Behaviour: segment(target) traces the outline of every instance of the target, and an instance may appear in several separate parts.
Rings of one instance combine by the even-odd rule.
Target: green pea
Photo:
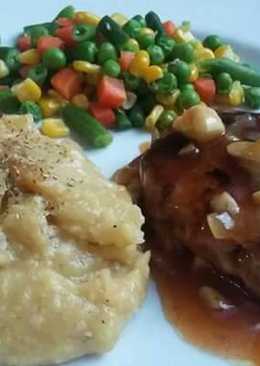
[[[210,35],[206,37],[203,42],[204,47],[206,47],[214,51],[219,47],[223,45],[223,43],[220,38],[216,35]]]
[[[156,127],[161,131],[162,131],[172,126],[173,122],[177,116],[177,115],[174,111],[170,110],[166,110],[164,111],[163,111],[158,120],[156,124]]]
[[[71,51],[72,58],[75,60],[80,60],[87,61],[91,63],[94,63],[96,58],[97,51],[97,47],[95,43],[91,41],[85,41],[77,44]]]
[[[147,49],[147,48],[155,43],[155,38],[154,34],[146,32],[142,32],[142,29],[137,36],[137,41],[138,41],[141,48],[143,49]]]
[[[108,59],[110,60],[106,60],[103,65],[103,70],[104,74],[108,75],[112,77],[117,77],[119,76],[121,71],[120,66],[117,62],[111,59],[112,60]]]
[[[193,90],[184,90],[180,95],[178,99],[179,99],[180,105],[182,108],[187,109],[191,107],[200,103],[200,98],[198,94]]]
[[[131,128],[132,126],[132,124],[125,112],[123,110],[119,109],[116,113],[116,125],[117,129],[121,130],[125,130]]]
[[[193,84],[189,83],[185,84],[182,84],[180,87],[181,92],[188,91],[186,90],[193,91],[195,90]]]
[[[253,109],[255,109],[260,108],[260,87],[250,87],[252,88],[245,89],[245,101],[248,106]]]
[[[231,90],[233,81],[230,75],[231,74],[225,73],[227,72],[223,72],[219,74],[218,74],[216,78],[216,82],[217,90],[218,94],[223,95],[228,95]]]
[[[127,72],[124,72],[123,75],[124,83],[127,90],[131,91],[135,91],[135,90],[139,89],[140,83],[141,83],[141,79]]]
[[[62,68],[66,66],[66,57],[64,53],[61,49],[57,48],[50,48],[44,52],[42,58],[42,62],[45,67],[50,70],[57,70]]]
[[[33,120],[36,122],[40,121],[43,117],[39,105],[34,102],[30,101],[24,101],[23,103],[22,101],[19,111],[19,113],[24,114],[30,114],[33,116]]]
[[[140,128],[144,127],[145,123],[145,116],[143,110],[139,104],[135,104],[135,106],[129,110],[128,117],[134,127]]]
[[[138,42],[134,39],[133,38],[129,39],[122,47],[122,50],[136,53],[140,48]]]
[[[150,56],[151,64],[155,64],[156,65],[162,64],[164,61],[164,55],[163,51],[161,47],[156,45],[150,45],[147,49],[148,52]]]
[[[169,55],[170,55],[173,50],[174,47],[176,43],[175,40],[165,35],[157,35],[156,38],[156,44],[161,47],[164,53],[166,59]]]
[[[38,85],[42,86],[47,78],[48,74],[48,70],[47,69],[44,65],[40,64],[39,64],[29,69],[27,77],[29,78],[36,82]]]
[[[176,60],[176,61],[169,63],[168,67],[168,71],[174,73],[177,78],[179,83],[182,84],[187,83],[188,80],[191,74],[191,70],[189,65],[184,61],[180,60]]]
[[[161,94],[165,94],[172,93],[177,87],[177,81],[176,76],[172,73],[167,72],[162,78],[154,83],[155,85],[155,92],[159,92]]]
[[[144,17],[140,15],[137,15],[135,16],[131,19],[138,21],[141,26],[142,27],[146,27],[146,21]]]
[[[192,62],[194,59],[194,49],[190,43],[183,43],[185,42],[177,44],[174,47],[170,57],[171,57],[172,60],[177,59],[183,60],[184,61],[188,63]]]
[[[142,27],[140,23],[136,20],[134,19],[130,19],[123,27],[123,29],[130,37],[135,38],[136,38],[138,34]]]
[[[116,61],[117,59],[117,54],[116,49],[112,43],[108,42],[103,42],[100,47],[97,57],[98,59],[98,63],[102,65],[106,60],[111,59]]]

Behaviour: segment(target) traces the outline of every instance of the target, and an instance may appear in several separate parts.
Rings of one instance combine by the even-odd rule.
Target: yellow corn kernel
[[[69,130],[67,126],[66,126],[61,118],[47,118],[42,121],[42,123],[41,130],[43,134],[49,137],[54,138],[59,138],[68,136],[70,131]]]
[[[215,51],[215,57],[218,58],[227,58],[232,60],[236,62],[239,62],[240,60],[239,56],[235,53],[230,45],[219,46]]]
[[[156,105],[152,110],[148,116],[146,117],[145,121],[145,125],[146,129],[150,131],[153,130],[156,124],[156,123],[164,110],[164,107],[161,105]]]
[[[144,71],[150,64],[150,57],[148,52],[144,50],[141,50],[136,53],[134,58],[130,65],[129,70],[130,74],[139,77],[143,75]]]
[[[150,83],[159,79],[163,77],[163,73],[162,68],[158,67],[160,66],[153,65],[146,68],[143,73],[143,78],[147,81],[145,82]]]
[[[123,14],[119,13],[113,13],[111,16],[111,17],[115,22],[121,26],[123,26],[128,22],[128,18]]]
[[[195,64],[191,64],[190,67],[191,73],[189,78],[189,82],[193,82],[198,79],[199,75],[199,71],[198,67]]]
[[[181,91],[177,90],[172,94],[156,94],[156,100],[165,107],[168,108],[173,109],[175,105],[177,99]]]
[[[36,65],[40,63],[40,56],[37,50],[35,49],[30,49],[25,51],[21,53],[20,52],[19,58],[19,62],[20,60],[21,64],[28,65]]]
[[[93,64],[89,62],[85,61],[75,60],[77,61],[74,61],[72,65],[73,65],[74,70],[79,71],[77,72],[82,72],[90,74],[96,74],[100,73],[101,69],[101,68],[99,65]]]
[[[60,109],[62,105],[56,98],[50,97],[42,97],[38,102],[39,105],[41,109],[42,113],[45,118],[52,117],[57,114],[58,110]]]
[[[239,81],[235,81],[232,86],[231,90],[228,96],[230,105],[234,106],[238,106],[242,104],[243,103],[245,98],[244,91],[244,90],[240,82]]]
[[[80,24],[85,24],[97,26],[101,18],[94,14],[89,12],[79,11],[80,12],[76,12],[75,17],[74,19],[75,23]]]
[[[75,95],[71,100],[71,103],[79,107],[86,109],[88,109],[89,103],[87,96],[84,94],[79,94]]]
[[[194,38],[193,34],[189,31],[183,31],[183,29],[179,28],[178,28],[174,34],[174,38],[178,43],[183,42],[188,42],[194,40]]]
[[[198,60],[214,59],[215,58],[215,54],[214,53],[211,49],[199,46],[195,48],[195,55]]]
[[[8,74],[9,76],[9,70],[6,64],[3,60],[0,60],[0,79],[6,77]]]
[[[12,91],[17,97],[21,102],[26,101],[38,101],[41,97],[42,91],[41,93],[41,88],[32,79],[28,78],[26,79],[20,83],[15,85],[11,88]]]

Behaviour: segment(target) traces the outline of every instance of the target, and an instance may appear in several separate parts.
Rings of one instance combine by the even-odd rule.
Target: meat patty
[[[250,117],[240,117],[223,132],[213,135],[208,139],[200,138],[198,133],[190,130],[193,111],[185,116],[187,125],[172,131],[166,136],[155,141],[149,150],[140,157],[132,166],[132,177],[135,170],[135,192],[137,176],[139,180],[139,201],[146,219],[146,236],[156,247],[168,256],[180,246],[188,247],[194,254],[210,263],[221,272],[225,274],[235,276],[260,297],[260,210],[258,193],[254,193],[259,189],[258,170],[260,166],[260,142],[245,140],[247,130],[249,125],[250,136],[259,133],[254,119]],[[197,115],[196,123],[204,125],[203,114]],[[184,122],[180,118],[177,127]],[[244,141],[240,140],[239,134],[243,135]],[[238,136],[233,136],[234,129]]]

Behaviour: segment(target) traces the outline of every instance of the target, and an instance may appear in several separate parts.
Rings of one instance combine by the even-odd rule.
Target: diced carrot
[[[195,89],[199,95],[202,100],[206,103],[211,103],[214,101],[216,94],[216,87],[215,82],[213,79],[207,78],[200,78],[196,80],[193,82]]]
[[[119,64],[120,62],[121,70],[123,71],[127,71],[131,63],[135,56],[135,53],[126,51],[122,51],[120,55]]]
[[[117,108],[121,106],[126,99],[127,98],[125,89],[123,81],[112,77],[106,76],[104,76],[100,81],[98,84],[97,93],[99,103],[104,106],[112,108]]]
[[[17,46],[20,51],[25,51],[31,48],[32,47],[31,44],[31,37],[29,36],[23,35],[25,36],[20,36],[17,40]]]
[[[64,43],[60,38],[52,36],[43,36],[39,38],[37,42],[37,49],[39,53],[40,54],[42,55],[47,49],[54,48],[63,48],[64,44]]]
[[[71,25],[69,26],[60,27],[55,31],[55,35],[61,39],[63,40],[66,45],[66,46],[71,47],[75,45],[75,41],[73,37],[73,33],[74,29],[73,25]]]
[[[90,112],[104,127],[109,128],[113,128],[115,125],[116,117],[114,112],[111,108],[105,107],[101,105],[97,102],[92,102],[94,103],[90,103],[89,108]]]
[[[168,36],[173,36],[175,34],[176,28],[175,24],[171,21],[169,20],[163,23],[163,27],[165,32]]]
[[[56,20],[55,22],[61,27],[71,26],[73,25],[73,21],[71,19],[63,17],[61,17],[57,19]]]
[[[24,79],[26,79],[29,71],[32,67],[31,65],[22,65],[24,66],[20,67],[19,71],[19,75]]]
[[[52,77],[51,82],[52,87],[65,98],[69,100],[74,96],[82,91],[82,80],[80,74],[70,68],[65,68],[60,70]]]

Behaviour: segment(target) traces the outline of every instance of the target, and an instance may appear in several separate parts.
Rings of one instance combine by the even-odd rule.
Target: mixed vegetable
[[[101,18],[88,12],[80,11],[76,12],[73,6],[67,6],[50,22],[25,26],[14,47],[0,47],[0,113],[31,113],[36,122],[41,121],[41,131],[51,137],[64,137],[72,130],[93,147],[104,147],[112,141],[111,129],[125,130],[131,127],[164,130],[171,125],[176,116],[188,108],[202,102],[212,105],[221,104],[239,106],[244,103],[251,108],[260,108],[260,74],[247,65],[241,63],[238,56],[229,45],[215,35],[209,35],[202,42],[191,34],[189,21],[177,26],[171,21],[162,22],[158,15],[151,11],[144,16],[137,15],[129,19],[118,13]]]

